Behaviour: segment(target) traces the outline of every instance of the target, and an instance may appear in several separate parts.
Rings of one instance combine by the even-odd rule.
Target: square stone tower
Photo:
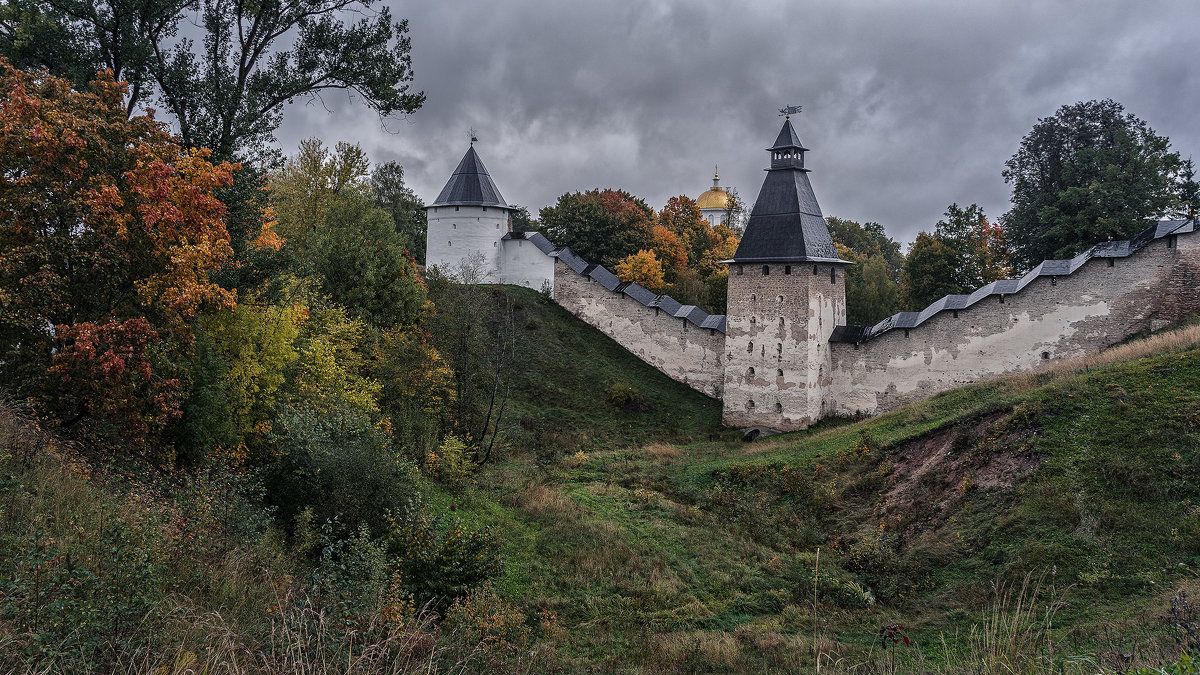
[[[840,259],[814,194],[804,164],[804,149],[788,117],[771,149],[771,164],[734,257],[728,261],[729,267],[724,404],[723,421],[728,426],[761,426],[782,430],[803,429],[825,416],[832,372],[829,339],[835,326],[846,324],[845,267],[849,262]]]

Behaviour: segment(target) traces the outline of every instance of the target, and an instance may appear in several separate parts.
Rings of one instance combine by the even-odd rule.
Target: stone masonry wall
[[[669,376],[709,396],[720,399],[723,393],[724,372],[723,359],[725,335],[716,330],[701,328],[685,320],[645,306],[631,298],[608,290],[598,283],[575,272],[563,262],[554,260],[554,300],[578,317],[612,338],[632,353]]]
[[[835,414],[880,413],[953,387],[1017,371],[1036,370],[1056,360],[1094,353],[1142,330],[1158,328],[1200,308],[1200,235],[1185,234],[1157,239],[1127,258],[1093,258],[1069,276],[1039,277],[1017,293],[988,299],[956,312],[944,311],[912,329],[894,329],[861,344],[832,343],[833,383],[829,393],[830,412]]]
[[[790,264],[748,264],[731,266],[728,291],[725,383],[723,421],[727,426],[762,426],[782,430],[804,429],[825,415],[824,403],[832,369],[828,339],[835,326],[845,322],[845,298],[844,275],[837,265]]]

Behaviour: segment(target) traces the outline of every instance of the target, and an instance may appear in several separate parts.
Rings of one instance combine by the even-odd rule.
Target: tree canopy
[[[1169,139],[1154,132],[1147,124],[1110,99],[1064,105],[1052,117],[1041,119],[1023,139],[1019,149],[1006,163],[1004,179],[1012,185],[1012,208],[1002,219],[1018,268],[1027,269],[1046,259],[1069,258],[1102,240],[1129,238],[1172,210],[1179,198],[1176,178],[1181,167],[1180,155],[1169,150]]]
[[[116,79],[130,82],[124,106],[128,115],[155,98],[173,115],[185,147],[209,147],[217,158],[226,159],[267,150],[286,104],[303,97],[318,98],[324,91],[349,91],[382,116],[414,112],[424,101],[424,93],[408,91],[412,76],[407,21],[393,20],[388,7],[374,8],[377,0],[267,0],[251,4],[231,0],[16,0],[0,8],[0,51],[21,67],[44,67],[54,74],[72,78],[80,88],[100,69],[111,69]],[[179,24],[193,13],[203,30],[200,49],[191,38],[179,36]],[[348,13],[358,17],[353,23],[342,20]]]
[[[570,193],[560,196],[555,205],[542,208],[539,213],[543,233],[554,243],[570,247],[574,252],[590,262],[601,264],[611,269],[624,258],[639,251],[653,249],[653,228],[656,222],[655,212],[645,201],[622,190],[595,189],[581,193]]]

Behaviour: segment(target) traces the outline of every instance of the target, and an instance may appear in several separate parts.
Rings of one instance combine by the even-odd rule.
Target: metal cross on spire
[[[789,119],[791,114],[799,114],[802,110],[802,106],[786,106],[779,109],[779,115]]]

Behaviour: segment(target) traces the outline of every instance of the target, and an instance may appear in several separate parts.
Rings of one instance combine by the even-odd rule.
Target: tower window
[[[500,223],[496,223],[496,229],[500,229]]]
[[[783,317],[779,317],[779,325],[781,328],[785,326],[785,320]]]
[[[765,276],[769,275],[770,271],[770,269],[769,265],[763,265],[762,268],[762,275]]]
[[[736,275],[740,275],[739,276],[743,274],[743,266],[739,264],[736,268]]]
[[[777,343],[777,353],[782,356],[782,350],[783,346],[782,343]]]
[[[791,275],[792,271],[790,265],[785,265],[784,269],[785,275]]]
[[[459,211],[460,207],[459,206],[455,206],[455,210],[456,212]]]
[[[457,229],[457,225],[456,224],[452,224],[452,229]]]
[[[752,293],[750,297],[751,302],[756,302],[756,294],[754,294]]]
[[[753,367],[749,367],[748,370],[748,375],[752,377],[755,375],[755,370]]]
[[[814,264],[812,273],[815,277],[818,273],[818,266]]]
[[[448,247],[452,247],[452,241],[448,241]]]
[[[831,266],[831,273],[830,280],[831,278],[831,283],[836,283],[836,267]]]
[[[755,403],[753,399],[749,399],[747,405],[749,409],[754,409],[755,407]]]
[[[778,413],[782,413],[783,409],[781,403],[777,402],[775,405],[776,412]]]
[[[1108,258],[1108,267],[1114,267],[1115,263],[1115,259],[1113,258]]]
[[[747,348],[748,353],[752,353],[754,344],[751,340],[748,344],[748,350]]]
[[[752,317],[754,316],[750,317],[750,323],[753,327],[756,323],[756,317]]]
[[[485,205],[483,208],[482,206],[482,211],[485,212],[487,211],[487,207]]]
[[[782,377],[784,376],[784,372],[783,369],[777,369],[777,375],[778,377]]]
[[[783,295],[779,295],[778,297],[777,295],[777,302],[783,303],[782,302],[784,301],[784,297]]]

